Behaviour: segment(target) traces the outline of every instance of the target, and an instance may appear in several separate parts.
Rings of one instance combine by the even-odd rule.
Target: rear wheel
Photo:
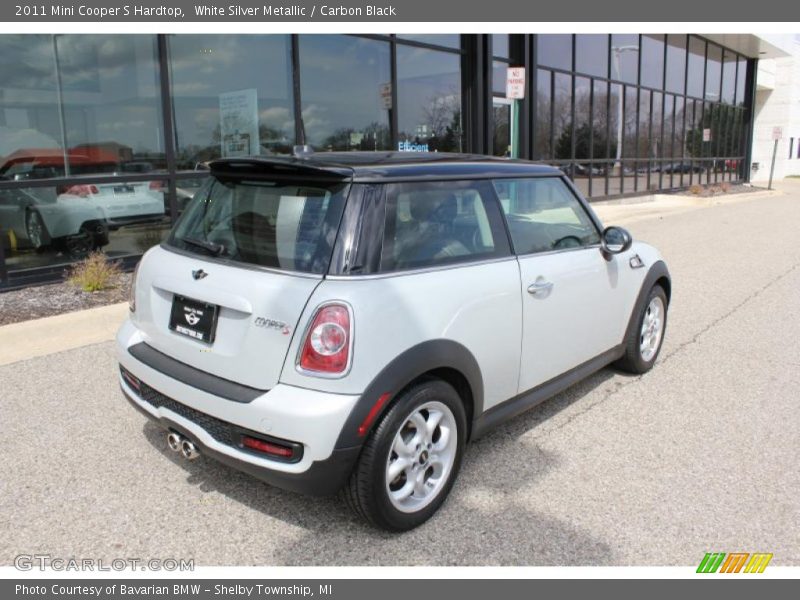
[[[32,247],[37,250],[41,250],[47,247],[51,241],[45,224],[39,212],[35,210],[29,210],[26,214],[25,222],[26,228],[26,235]]]
[[[95,247],[95,239],[94,234],[88,226],[84,223],[80,228],[77,234],[72,235],[65,239],[65,247],[71,258],[78,259],[85,258]]]
[[[659,285],[655,285],[651,290],[645,301],[638,309],[637,320],[625,343],[625,355],[615,364],[622,370],[636,374],[641,374],[650,370],[656,361],[662,345],[666,327],[668,302],[664,289]]]
[[[466,438],[466,416],[461,399],[451,385],[439,380],[428,380],[403,392],[375,429],[366,443],[356,467],[345,490],[345,498],[354,511],[374,525],[392,531],[405,531],[420,525],[433,515],[446,499],[459,470]]]

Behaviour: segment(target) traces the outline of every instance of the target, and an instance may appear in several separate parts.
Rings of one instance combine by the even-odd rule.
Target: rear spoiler
[[[297,179],[321,181],[342,181],[352,179],[354,174],[354,170],[345,166],[333,164],[327,164],[321,161],[310,161],[306,159],[289,157],[243,157],[241,158],[228,158],[212,160],[209,164],[211,174],[219,178],[229,178],[238,179],[242,178],[265,179]]]

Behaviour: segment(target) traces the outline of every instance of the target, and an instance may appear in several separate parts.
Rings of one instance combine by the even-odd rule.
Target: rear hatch
[[[236,169],[226,162],[194,197],[165,244],[145,255],[138,273],[136,321],[149,345],[180,361],[214,375],[265,391],[277,384],[293,336],[301,333],[299,319],[308,301],[328,269],[348,188],[347,180],[341,175],[309,176],[305,169],[276,173],[246,162]]]

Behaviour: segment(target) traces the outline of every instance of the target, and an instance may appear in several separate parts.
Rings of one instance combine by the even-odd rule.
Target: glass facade
[[[583,193],[592,198],[621,195],[744,179],[749,120],[747,58],[695,35],[579,35],[571,36],[559,35],[537,35],[536,103],[531,115],[532,131],[531,157],[562,167]],[[574,49],[574,68],[566,68],[569,50]]]
[[[0,228],[0,287],[10,287],[50,276],[95,248],[132,263],[149,247],[162,241],[171,225],[206,179],[208,161],[221,157],[290,153],[296,144],[309,144],[318,152],[337,150],[449,151],[510,156],[516,130],[519,156],[558,165],[591,199],[744,178],[755,61],[698,36],[681,34],[547,35],[34,35],[0,35]],[[505,72],[509,66],[526,66],[529,91],[516,114],[505,94]]]

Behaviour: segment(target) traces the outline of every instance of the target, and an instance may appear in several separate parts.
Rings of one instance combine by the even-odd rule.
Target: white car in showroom
[[[373,525],[393,531],[409,530],[432,516],[443,503],[456,480],[466,443],[609,364],[632,373],[644,373],[654,366],[664,338],[671,287],[669,272],[659,252],[618,227],[605,227],[561,170],[524,161],[439,153],[310,153],[291,157],[228,158],[212,162],[207,183],[194,196],[166,242],[144,254],[134,278],[130,315],[117,334],[120,386],[132,405],[165,429],[167,446],[189,459],[205,455],[284,488],[311,494],[342,493],[353,509]]]
[[[61,190],[50,187],[36,187],[0,190],[0,227],[5,231],[11,230],[22,243],[38,250],[54,246],[63,246],[71,255],[80,255],[107,244],[109,231],[128,224],[162,220],[165,214],[164,197],[158,181],[134,183],[98,183],[70,185]]]

